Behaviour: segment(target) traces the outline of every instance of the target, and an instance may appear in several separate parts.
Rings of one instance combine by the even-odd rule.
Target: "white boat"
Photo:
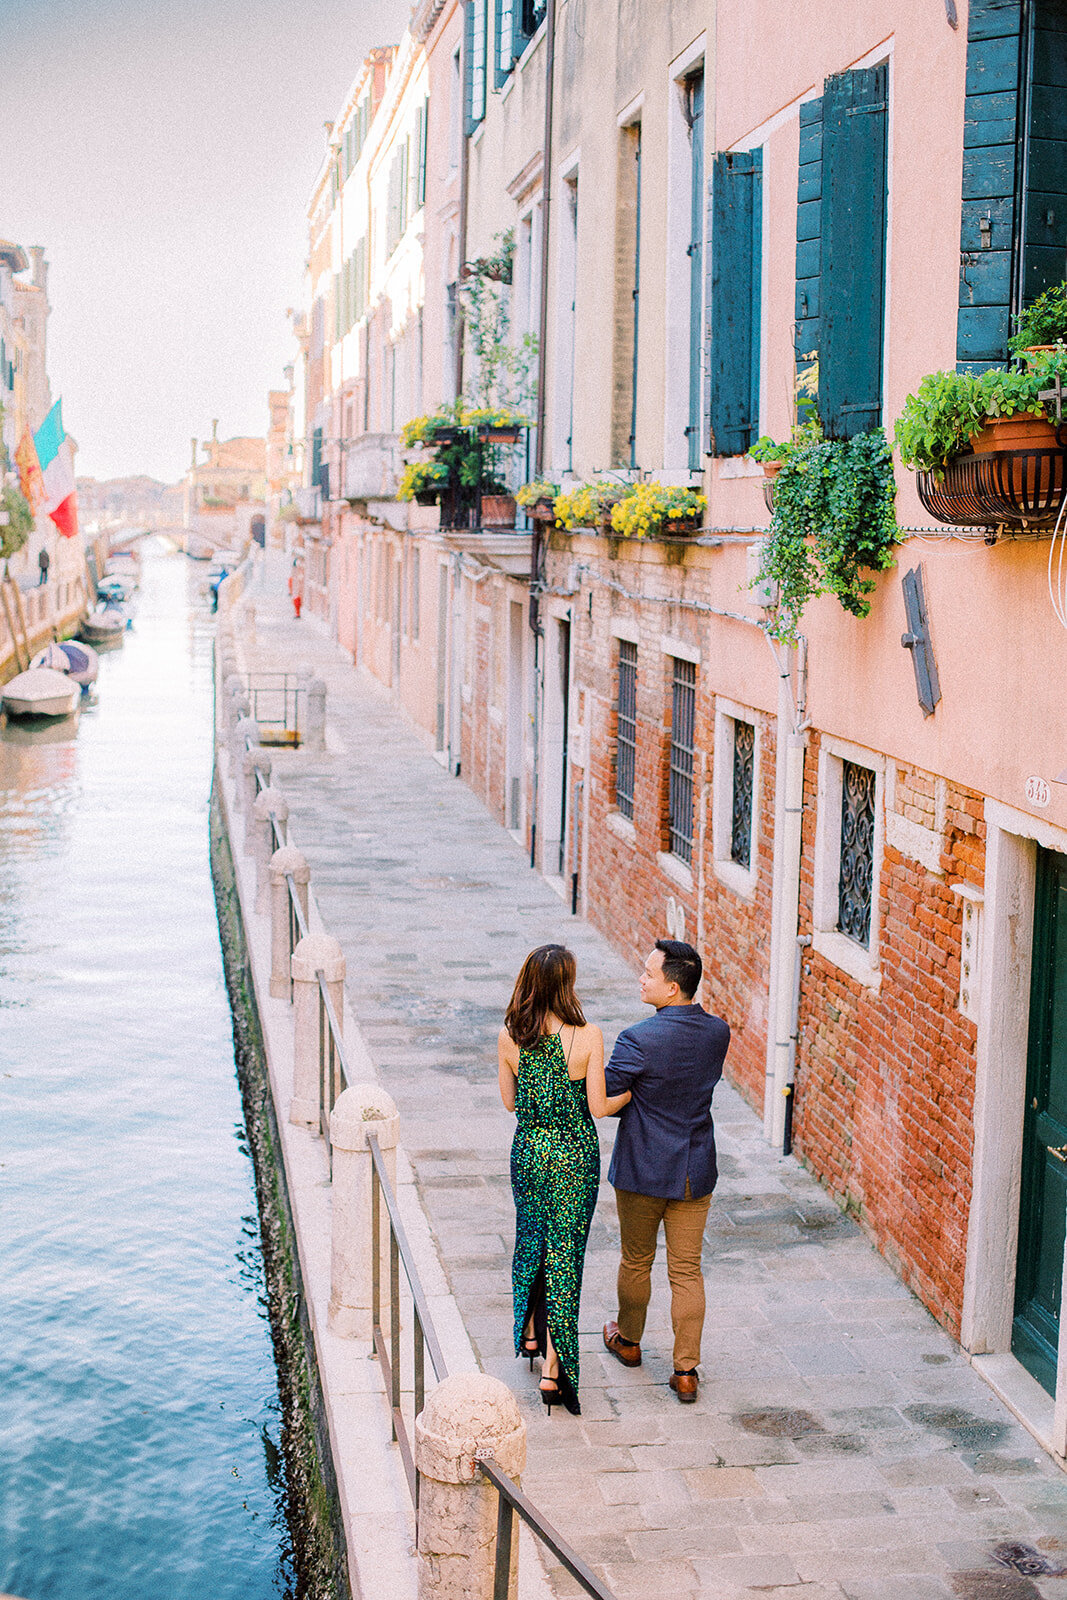
[[[127,624],[127,615],[123,609],[107,605],[98,607],[90,613],[80,627],[79,632],[95,645],[121,640]]]
[[[67,716],[79,705],[81,694],[80,686],[72,682],[68,675],[45,667],[37,667],[19,674],[4,685],[0,694],[4,706],[10,716]]]
[[[99,658],[91,646],[79,641],[58,641],[47,646],[34,656],[30,664],[31,668],[47,668],[68,674],[73,681],[86,688],[96,681],[99,669]]]

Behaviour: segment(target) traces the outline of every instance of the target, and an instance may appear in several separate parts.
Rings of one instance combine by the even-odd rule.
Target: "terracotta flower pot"
[[[550,522],[554,520],[554,506],[553,501],[546,499],[541,499],[527,508],[528,514],[532,520],[542,522]]]
[[[763,463],[763,467],[764,477],[769,480],[773,480],[782,469],[784,462],[777,460],[770,460]]]
[[[481,521],[483,527],[514,528],[516,515],[516,499],[508,495],[494,495],[482,494],[481,499]]]
[[[670,520],[664,523],[664,532],[669,535],[679,536],[692,534],[698,530],[701,524],[699,516],[693,516],[685,518]]]
[[[1052,449],[1057,447],[1056,429],[1044,415],[1029,413],[1018,413],[1006,418],[989,418],[983,428],[971,441],[971,449],[976,455],[998,451]]]

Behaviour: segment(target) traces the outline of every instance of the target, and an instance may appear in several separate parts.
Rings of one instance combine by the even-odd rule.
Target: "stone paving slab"
[[[293,836],[308,857],[323,920],[345,949],[350,1001],[382,1080],[399,1105],[405,1147],[448,1279],[482,1366],[511,1385],[530,1429],[526,1490],[622,1600],[741,1600],[1067,1600],[1067,1481],[866,1241],[799,1165],[768,1148],[755,1115],[725,1083],[714,1102],[721,1170],[704,1249],[709,1302],[699,1402],[682,1409],[669,1391],[671,1344],[665,1266],[658,1262],[642,1368],[627,1372],[602,1351],[600,1325],[612,1313],[618,1237],[612,1194],[605,1182],[589,1242],[580,1324],[582,1417],[543,1413],[529,1368],[512,1357],[509,1273],[514,1221],[507,1171],[512,1122],[497,1099],[495,1039],[520,960],[536,943],[562,939],[576,952],[582,1001],[611,1044],[618,1030],[642,1015],[635,975],[594,929],[574,917],[467,788],[448,774],[376,683],[357,673],[316,623],[287,614],[282,563],[269,557],[252,592],[258,623],[245,653],[263,671],[309,663],[328,684],[326,752],[278,751],[273,778],[287,794]],[[578,1592],[562,1570],[549,1570],[559,1595]],[[605,1173],[613,1129],[600,1125]]]

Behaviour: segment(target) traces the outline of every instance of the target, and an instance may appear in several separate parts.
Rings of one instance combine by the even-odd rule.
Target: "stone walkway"
[[[279,559],[271,557],[252,594],[259,622],[248,659],[263,670],[309,662],[329,686],[326,753],[280,752],[273,770],[290,803],[290,829],[308,858],[323,920],[346,950],[349,997],[383,1081],[398,1103],[404,1141],[453,1291],[483,1367],[513,1387],[530,1428],[526,1490],[622,1600],[761,1597],[765,1600],[1067,1600],[1067,1479],[1020,1427],[864,1238],[792,1159],[775,1155],[741,1097],[722,1084],[714,1102],[722,1178],[713,1202],[704,1257],[709,1299],[699,1403],[682,1409],[666,1386],[671,1369],[667,1285],[659,1262],[642,1369],[629,1373],[603,1352],[599,1328],[612,1313],[618,1237],[611,1191],[605,1183],[589,1244],[581,1317],[581,1419],[539,1406],[534,1375],[512,1357],[509,1266],[514,1224],[507,1169],[512,1122],[497,1098],[495,1040],[514,976],[529,948],[555,938],[575,949],[583,1004],[611,1043],[620,1028],[642,1015],[635,975],[597,932],[574,918],[462,782],[448,775],[375,683],[357,674],[315,622],[291,620]],[[579,1591],[560,1569],[552,1575],[561,1596]],[[605,1173],[612,1128],[602,1129]]]

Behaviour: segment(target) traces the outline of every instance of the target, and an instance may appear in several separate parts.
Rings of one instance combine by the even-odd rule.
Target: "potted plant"
[[[1054,351],[1067,341],[1067,283],[1062,282],[1045,290],[1034,302],[1015,317],[1015,330],[1009,341],[1009,347],[1016,356],[1025,359]]]
[[[610,532],[613,508],[635,489],[633,484],[595,480],[563,492],[557,497],[554,507],[557,522],[569,530],[598,527],[604,532]]]
[[[789,444],[777,477],[771,526],[763,543],[760,571],[755,582],[778,585],[778,603],[767,632],[785,644],[795,642],[801,613],[809,599],[832,592],[846,611],[860,618],[868,615],[875,581],[871,574],[893,566],[894,548],[901,536],[895,517],[895,485],[891,449],[881,428],[841,441],[808,436],[810,429],[797,441]]]
[[[634,538],[651,538],[691,534],[700,528],[707,501],[701,493],[682,487],[668,486],[655,481],[635,483],[627,495],[613,506],[611,513],[611,530],[620,536]]]
[[[966,451],[982,454],[994,451],[1048,449],[1057,448],[1058,434],[1050,419],[1054,414],[1054,403],[1040,397],[1067,379],[1067,349],[1057,347],[1053,352],[1037,356],[1026,369],[990,369],[980,374],[938,372],[925,376],[915,393],[907,397],[893,434],[904,465],[942,478],[947,464]]]
[[[424,506],[439,503],[442,491],[447,487],[449,479],[448,466],[438,461],[419,461],[407,463],[398,485],[397,499],[414,502]]]
[[[550,522],[555,519],[554,503],[560,492],[559,486],[546,479],[533,479],[521,486],[516,495],[517,503],[525,509],[530,517],[535,521]]]
[[[23,548],[34,528],[34,516],[28,500],[14,484],[6,484],[0,491],[0,560],[5,561]]]

